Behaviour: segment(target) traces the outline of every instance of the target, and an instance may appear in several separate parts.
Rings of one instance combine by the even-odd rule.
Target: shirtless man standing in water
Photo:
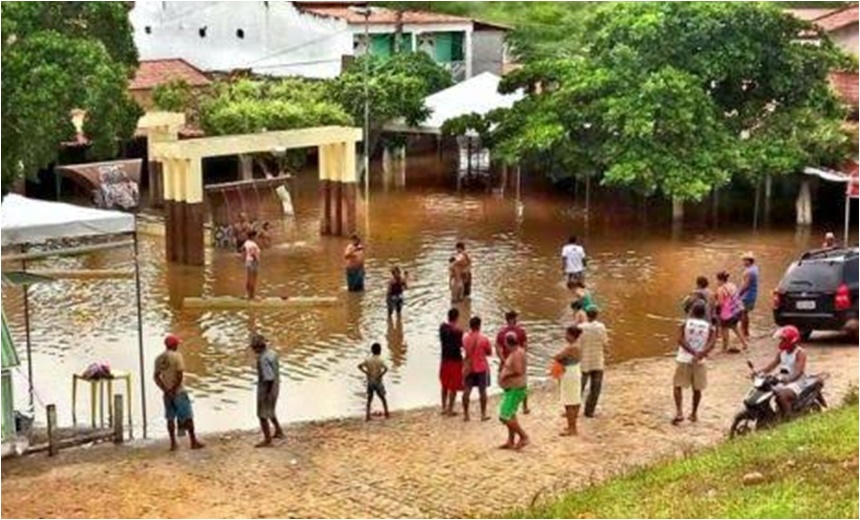
[[[471,265],[471,259],[466,250],[464,242],[458,242],[455,247],[456,251],[454,258],[456,267],[461,274],[461,277],[463,285],[463,297],[469,297],[471,293],[472,280]]]

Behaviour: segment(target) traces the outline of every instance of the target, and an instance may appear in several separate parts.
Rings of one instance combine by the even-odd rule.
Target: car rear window
[[[841,262],[808,262],[796,263],[791,266],[786,273],[780,286],[780,289],[790,291],[804,290],[815,291],[828,291],[835,290],[838,286],[841,280],[842,270],[844,264]]]

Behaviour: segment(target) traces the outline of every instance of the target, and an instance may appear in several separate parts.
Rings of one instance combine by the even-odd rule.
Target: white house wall
[[[342,56],[352,54],[353,32],[344,20],[323,18],[300,12],[289,2],[280,1],[266,2],[226,2],[186,1],[173,2],[138,1],[129,15],[134,28],[134,39],[142,60],[176,58],[181,58],[205,71],[225,71],[250,68],[256,73],[280,76],[300,76],[318,78],[336,77],[340,72]],[[206,36],[201,38],[199,31],[205,27]],[[236,35],[240,28],[244,33],[244,39]]]

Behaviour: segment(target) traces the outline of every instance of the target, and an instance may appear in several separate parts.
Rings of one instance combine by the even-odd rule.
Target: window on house
[[[151,26],[145,26],[145,28],[144,29],[146,34],[150,34],[152,33],[152,29]]]
[[[203,27],[201,27],[198,31],[198,33],[201,38],[205,38],[206,37],[207,27],[205,26]]]
[[[443,63],[459,62],[464,61],[465,57],[464,52],[464,38],[465,36],[463,32],[439,32],[434,34],[435,46],[435,55],[436,61]]]
[[[245,35],[245,33],[243,29],[240,28],[236,30],[236,34],[237,38],[242,39],[244,39]]]

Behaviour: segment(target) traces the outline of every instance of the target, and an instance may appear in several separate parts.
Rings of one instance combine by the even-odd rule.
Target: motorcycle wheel
[[[754,430],[756,419],[746,411],[742,411],[735,416],[730,429],[730,439],[746,435]]]

